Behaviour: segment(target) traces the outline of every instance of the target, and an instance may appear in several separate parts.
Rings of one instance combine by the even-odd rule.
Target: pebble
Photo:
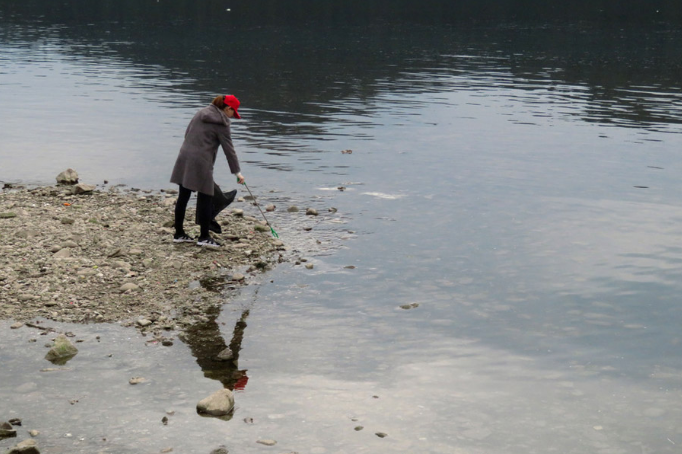
[[[306,211],[306,215],[317,216],[318,214],[317,210],[313,208],[308,208]]]
[[[401,309],[407,310],[419,307],[419,303],[412,303],[410,304],[405,304],[400,306]]]
[[[296,206],[291,206],[286,210],[289,212],[298,212],[299,210],[300,209]]]
[[[121,285],[119,289],[121,292],[132,291],[139,289],[139,286],[133,283],[126,283],[122,285]]]
[[[61,249],[54,253],[53,257],[56,258],[67,258],[71,256],[71,253],[69,249]]]
[[[18,329],[25,325],[21,322],[16,322],[9,327],[12,329]]]
[[[276,207],[275,205],[267,205],[265,209],[266,209],[267,212],[270,212],[275,211]]]
[[[269,439],[261,439],[256,442],[267,446],[273,446],[277,443],[275,440]]]
[[[146,379],[143,377],[134,377],[129,380],[129,384],[134,385],[146,382]]]
[[[380,438],[384,438],[387,437],[387,434],[382,432],[377,432],[375,435]]]
[[[29,434],[32,437],[36,437],[40,435],[40,432],[37,430],[31,430],[30,429]]]
[[[233,209],[232,212],[233,215],[239,217],[243,217],[244,215],[244,211],[241,209]]]
[[[313,267],[315,266],[311,263],[309,263],[305,265],[305,268],[310,270],[311,269],[315,268]]]
[[[357,426],[353,429],[356,431],[360,431],[364,429],[364,427],[362,426]]]

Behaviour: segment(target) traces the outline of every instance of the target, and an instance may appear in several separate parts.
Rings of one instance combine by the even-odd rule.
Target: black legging
[[[200,227],[200,238],[207,238],[209,235],[209,224],[211,219],[212,209],[212,196],[197,191],[197,211]],[[184,223],[186,208],[192,193],[192,191],[179,184],[179,196],[175,208],[175,223],[176,235],[181,235],[185,234],[184,229]]]

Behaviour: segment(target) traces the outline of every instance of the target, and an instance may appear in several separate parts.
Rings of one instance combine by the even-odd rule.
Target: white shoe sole
[[[196,242],[197,246],[210,248],[215,249],[217,249],[221,247],[221,245],[210,243],[200,242]]]

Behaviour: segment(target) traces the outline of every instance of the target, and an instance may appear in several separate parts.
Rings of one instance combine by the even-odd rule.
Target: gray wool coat
[[[174,166],[170,181],[193,191],[197,191],[209,195],[214,195],[213,170],[217,155],[218,147],[221,146],[227,159],[231,173],[235,174],[240,172],[239,162],[232,142],[230,130],[230,119],[218,108],[212,104],[198,111],[190,122],[185,133],[185,137]]]

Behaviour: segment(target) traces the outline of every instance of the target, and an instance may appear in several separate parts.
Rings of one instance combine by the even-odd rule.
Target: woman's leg
[[[212,208],[212,196],[198,192],[197,195],[197,213],[200,226],[200,238],[204,239],[209,237],[209,224],[211,220]]]
[[[179,184],[179,195],[176,203],[175,210],[175,221],[176,237],[180,236],[185,235],[184,228],[184,221],[186,209],[189,200],[191,195],[192,191],[186,188]]]

